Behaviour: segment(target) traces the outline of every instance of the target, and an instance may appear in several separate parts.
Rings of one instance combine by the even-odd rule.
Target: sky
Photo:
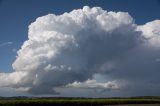
[[[56,0],[26,0],[12,0],[14,1],[8,0],[0,0],[0,10],[1,16],[0,23],[0,44],[2,44],[8,42],[13,42],[13,44],[11,45],[6,45],[5,47],[1,47],[2,49],[0,57],[3,61],[0,65],[0,70],[5,71],[9,71],[7,72],[13,71],[11,66],[14,60],[15,60],[16,52],[13,52],[18,50],[26,39],[27,39],[28,26],[31,22],[35,21],[36,18],[51,13],[58,14],[62,14],[65,12],[69,12],[73,10],[73,9],[77,9],[81,8],[86,5],[93,7],[94,6],[99,6],[109,11],[119,11],[128,12],[135,20],[137,24],[143,24],[146,22],[151,21],[157,19],[159,19],[160,15],[158,13],[160,9],[160,4],[159,0],[125,0],[121,1],[113,0],[79,0],[77,1],[73,0],[69,0],[69,2],[65,2],[61,0],[56,1]]]
[[[160,75],[159,68],[159,52],[160,50],[158,45],[160,41],[158,37],[160,34],[160,22],[158,21],[160,18],[160,0],[99,0],[70,0],[66,1],[62,0],[0,0],[0,79],[0,96],[34,95],[69,96],[88,96],[90,97],[98,95],[98,97],[117,96],[157,95],[160,95],[158,88],[160,79],[157,77]],[[129,92],[123,92],[127,90]],[[151,91],[147,93],[146,91]]]

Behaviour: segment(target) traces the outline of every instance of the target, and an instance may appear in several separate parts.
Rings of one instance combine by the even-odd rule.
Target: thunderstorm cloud
[[[155,20],[142,25],[137,25],[132,17],[126,12],[118,12],[106,11],[99,7],[95,7],[91,8],[85,5],[82,9],[74,10],[68,13],[67,12],[61,15],[49,14],[45,16],[39,17],[34,22],[29,25],[28,38],[17,53],[17,57],[13,64],[14,73],[0,73],[0,86],[12,88],[30,93],[31,94],[61,94],[61,90],[57,91],[56,88],[71,89],[99,89],[113,93],[118,91],[125,96],[126,95],[156,95],[160,94],[159,87],[160,89],[160,81],[159,77],[160,73],[160,20]]]

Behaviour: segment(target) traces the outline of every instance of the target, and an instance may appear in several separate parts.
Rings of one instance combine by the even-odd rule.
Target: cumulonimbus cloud
[[[7,74],[8,73],[0,73],[0,85],[5,86],[12,87],[18,89],[24,88],[27,92],[34,94],[55,94],[59,93],[54,90],[55,87],[70,87],[74,88],[78,87],[86,89],[89,88],[98,88],[114,90],[115,89],[121,89],[120,82],[126,82],[126,87],[131,88],[128,92],[136,92],[142,89],[142,85],[146,87],[145,89],[151,89],[148,84],[149,81],[155,88],[160,85],[155,83],[160,80],[158,78],[160,66],[158,61],[160,54],[159,55],[160,48],[159,44],[160,40],[159,35],[160,37],[160,20],[155,21],[147,23],[144,25],[137,25],[132,17],[128,13],[124,12],[118,12],[106,11],[99,7],[95,7],[91,8],[86,6],[81,9],[74,10],[68,13],[65,13],[61,15],[50,14],[37,18],[35,22],[31,23],[29,27],[28,38],[24,43],[21,48],[18,52],[18,56],[13,64],[13,68],[15,72]],[[95,75],[104,76],[106,83],[100,83],[102,82],[97,83],[96,80]],[[88,83],[87,81],[91,81],[93,83]],[[115,79],[119,84],[115,83]],[[138,87],[130,87],[134,85]],[[74,86],[78,84],[78,86]]]

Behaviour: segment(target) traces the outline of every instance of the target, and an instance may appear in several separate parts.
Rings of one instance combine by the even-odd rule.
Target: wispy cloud
[[[14,43],[12,42],[3,42],[5,43],[1,43],[0,46],[1,47],[7,46],[8,45],[12,45]]]

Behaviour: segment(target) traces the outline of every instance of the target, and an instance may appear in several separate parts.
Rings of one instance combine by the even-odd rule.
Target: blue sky
[[[12,71],[12,62],[15,60],[16,52],[13,51],[13,49],[18,50],[23,43],[27,38],[28,25],[32,22],[35,21],[36,18],[40,16],[47,15],[48,13],[61,14],[65,12],[68,12],[74,9],[82,8],[83,6],[87,5],[91,7],[95,6],[99,6],[106,10],[111,11],[118,11],[129,12],[129,13],[135,20],[137,24],[144,24],[145,22],[152,21],[152,20],[160,18],[160,12],[159,14],[160,6],[160,1],[158,0],[67,0],[67,2],[63,0],[12,0],[0,0],[0,44],[2,44],[8,42],[13,42],[13,44],[11,45],[6,45],[2,47],[0,47],[0,60],[1,58],[0,65],[0,71]]]

